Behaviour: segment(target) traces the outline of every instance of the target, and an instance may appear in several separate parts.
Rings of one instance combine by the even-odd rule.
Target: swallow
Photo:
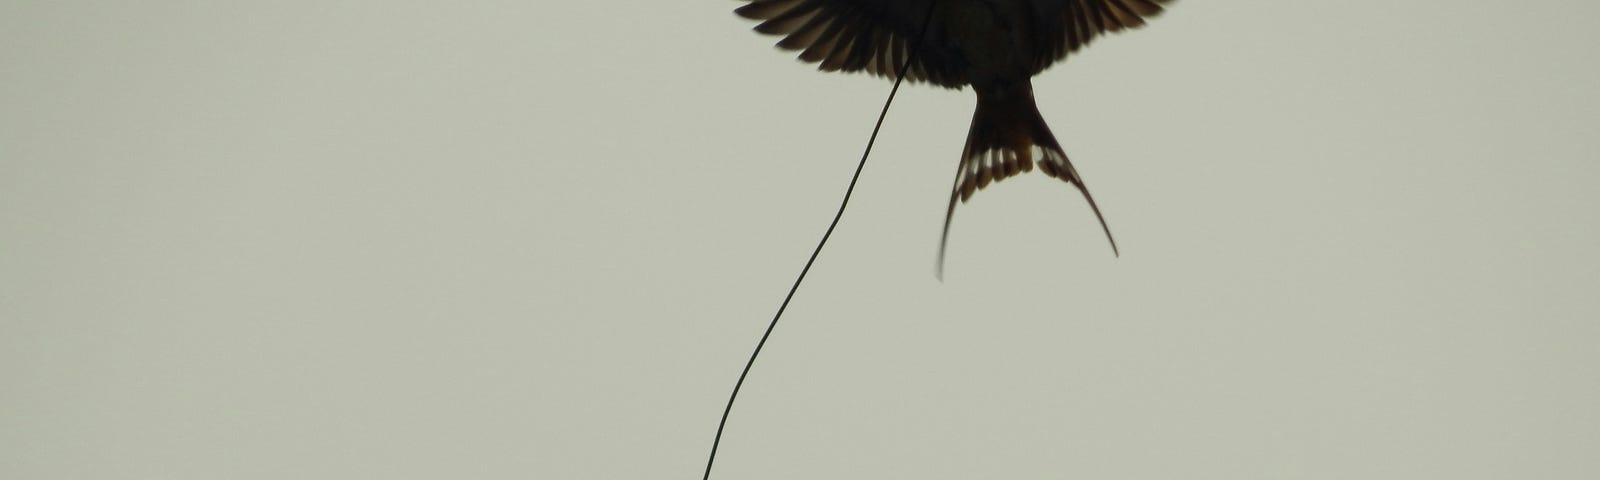
[[[776,46],[799,52],[799,60],[817,64],[821,71],[858,72],[894,79],[907,61],[905,79],[952,89],[972,88],[978,100],[954,181],[939,247],[940,270],[955,206],[990,184],[1038,168],[1047,175],[1075,186],[1087,201],[1117,257],[1121,254],[1097,203],[1040,114],[1033,95],[1031,78],[1105,34],[1142,26],[1172,0],[740,0],[747,3],[735,9],[737,15],[760,22],[753,30],[783,37]]]

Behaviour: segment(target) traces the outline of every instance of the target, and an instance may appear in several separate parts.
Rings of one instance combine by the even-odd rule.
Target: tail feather
[[[978,190],[1009,177],[1031,171],[1036,162],[1045,174],[1071,184],[1081,192],[1100,224],[1116,256],[1121,253],[1097,204],[1079,175],[1045,123],[1035,104],[1029,82],[1024,82],[1000,88],[976,88],[978,103],[957,172],[940,241],[937,271],[941,278],[951,220],[957,203],[966,201]]]

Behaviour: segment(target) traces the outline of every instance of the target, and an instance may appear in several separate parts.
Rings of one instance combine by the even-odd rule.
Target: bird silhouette
[[[754,30],[783,37],[776,46],[800,52],[798,57],[824,71],[863,72],[892,79],[909,59],[905,79],[955,89],[971,86],[978,100],[952,190],[940,242],[939,263],[941,271],[951,220],[957,203],[967,201],[975,191],[1012,176],[1031,171],[1036,163],[1042,172],[1078,188],[1101,225],[1115,256],[1121,254],[1094,198],[1043,119],[1034,101],[1031,78],[1106,33],[1142,26],[1148,18],[1161,13],[1166,0],[937,0],[790,0],[742,0],[748,2],[734,10],[740,16],[761,21]]]

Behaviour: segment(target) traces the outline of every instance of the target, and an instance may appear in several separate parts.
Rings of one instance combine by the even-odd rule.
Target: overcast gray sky
[[[0,2],[0,478],[62,478],[698,478],[723,403],[743,361],[835,209],[890,82],[814,71],[730,12],[737,1],[622,2]],[[940,222],[974,101],[969,91],[903,88],[846,216],[756,367],[730,422],[714,478],[1589,479],[1600,477],[1600,175],[1595,136],[1600,124],[1600,3],[1578,1],[1462,2],[1186,0],[1142,30],[1105,39],[1034,79],[1040,108],[1098,198],[1124,252],[1114,259],[1078,193],[1037,173],[985,189],[955,215],[945,281],[932,276]]]

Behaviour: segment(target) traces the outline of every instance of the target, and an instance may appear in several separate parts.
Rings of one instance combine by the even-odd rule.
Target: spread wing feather
[[[1033,58],[1033,73],[1037,74],[1059,60],[1087,45],[1094,39],[1105,34],[1144,25],[1146,18],[1161,14],[1164,5],[1173,0],[1024,0],[1030,3],[1033,9],[1031,30],[1035,32],[1041,32]]]
[[[801,51],[799,58],[826,71],[864,71],[872,75],[892,78],[909,53],[912,38],[917,34],[932,2],[928,0],[743,0],[749,2],[734,11],[741,16],[762,21],[755,28],[758,32],[784,36],[777,44],[781,48]],[[1031,73],[1036,74],[1104,34],[1144,25],[1146,17],[1157,15],[1170,0],[997,0],[997,8],[1023,12],[1023,25],[1016,26],[1029,43]],[[967,84],[966,61],[958,50],[946,42],[937,41],[943,34],[938,21],[928,29],[930,41],[922,46],[907,75],[908,80],[956,88]]]
[[[876,76],[892,78],[908,56],[913,38],[920,30],[931,3],[926,0],[746,0],[750,2],[734,11],[742,17],[763,21],[754,28],[759,32],[785,36],[777,45],[782,48],[801,51],[799,59],[811,63],[818,63],[821,71],[863,71]],[[926,82],[953,88],[967,84],[962,65],[952,54],[953,50],[930,42],[923,45],[908,71],[907,81]],[[929,31],[929,37],[935,37],[937,32]]]

